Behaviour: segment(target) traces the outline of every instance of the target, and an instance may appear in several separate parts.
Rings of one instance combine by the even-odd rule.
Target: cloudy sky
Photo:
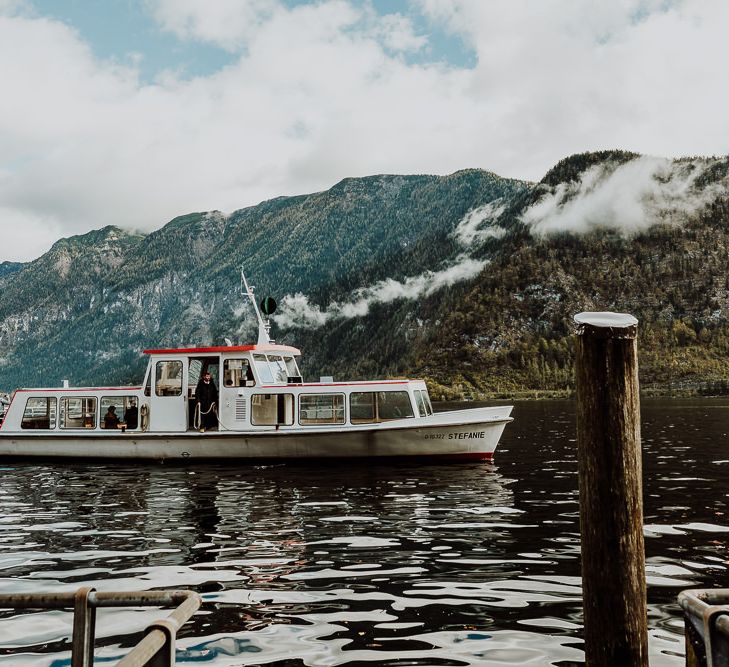
[[[27,261],[45,252],[56,239],[111,224],[143,230],[155,229],[180,213],[215,209],[231,211],[274,196],[321,191],[345,177],[382,173],[448,173],[466,167],[486,168],[505,176],[536,180],[560,158],[575,152],[617,147],[659,156],[729,153],[729,90],[726,73],[729,2],[721,0],[105,0],[0,0],[0,260]]]

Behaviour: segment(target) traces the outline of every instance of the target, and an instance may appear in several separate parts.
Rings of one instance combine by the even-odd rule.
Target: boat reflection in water
[[[116,466],[111,473],[101,466],[53,468],[14,467],[2,498],[8,526],[13,526],[6,546],[23,552],[23,561],[5,562],[7,578],[0,591],[67,590],[90,584],[101,590],[188,588],[203,592],[207,614],[197,614],[178,639],[178,660],[244,665],[289,664],[293,658],[309,665],[371,661],[381,665],[406,657],[413,664],[434,664],[432,660],[476,664],[505,650],[511,659],[526,659],[546,651],[579,660],[580,651],[530,630],[490,629],[496,612],[501,617],[532,603],[573,607],[579,599],[579,587],[572,582],[553,586],[551,592],[506,581],[529,563],[541,563],[541,556],[520,554],[512,532],[529,528],[521,522],[523,512],[514,508],[510,481],[488,463],[471,463],[456,467],[408,465],[331,468],[308,465],[251,466],[237,470],[217,466],[172,468]],[[50,612],[0,621],[1,646],[26,647],[23,653],[50,652],[55,659],[67,656],[71,617]],[[126,635],[139,631],[155,612],[101,610],[97,630],[97,658],[119,659],[131,641]],[[39,533],[46,544],[28,544]],[[22,500],[34,497],[32,509]]]

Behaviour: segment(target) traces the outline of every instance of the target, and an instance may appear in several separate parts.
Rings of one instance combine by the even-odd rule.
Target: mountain
[[[0,282],[4,279],[9,279],[13,275],[22,269],[24,265],[22,263],[3,261],[5,262],[0,262]]]
[[[42,384],[140,382],[144,363],[139,352],[149,347],[221,344],[225,336],[241,342],[255,338],[254,319],[239,290],[241,265],[260,296],[271,294],[281,303],[275,329],[277,339],[304,349],[304,374],[355,378],[412,375],[428,377],[433,393],[444,398],[572,388],[572,315],[583,310],[616,310],[637,315],[642,385],[662,392],[685,385],[712,392],[725,388],[729,373],[729,160],[722,158],[659,159],[618,150],[565,157],[536,184],[471,169],[444,176],[377,176],[344,180],[325,192],[275,199],[229,214],[206,212],[180,216],[152,234],[140,235],[110,227],[59,241],[41,258],[23,265],[0,264],[0,389]]]
[[[159,230],[142,237],[111,227],[57,242],[48,253],[28,264],[3,286],[0,298],[0,386],[58,385],[66,378],[75,383],[139,382],[144,362],[139,356],[143,348],[221,343],[224,337],[253,337],[255,329],[252,313],[245,311],[239,288],[241,265],[262,293],[279,294],[282,289],[316,294],[344,295],[370,281],[420,271],[459,252],[449,233],[470,209],[523,190],[527,185],[480,170],[466,170],[447,176],[381,176],[343,180],[328,191],[305,196],[275,199],[225,216],[218,212],[194,213],[176,218]]]

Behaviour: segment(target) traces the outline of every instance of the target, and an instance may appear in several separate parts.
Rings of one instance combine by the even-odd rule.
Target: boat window
[[[180,396],[182,392],[182,362],[177,360],[171,361],[157,361],[156,368],[155,392],[157,396]]]
[[[100,403],[100,428],[134,430],[138,428],[139,421],[138,402],[136,396],[124,396],[102,397]],[[110,416],[115,415],[117,422]]]
[[[416,403],[418,408],[419,416],[423,417],[427,416],[427,411],[424,400],[421,390],[415,390],[414,394],[415,394]]]
[[[409,395],[406,391],[389,391],[385,392],[353,392],[350,396],[350,419],[352,423],[372,423],[414,417],[412,406]]]
[[[199,380],[203,365],[201,360],[192,358],[188,360],[188,389],[189,397],[192,397],[195,388]]]
[[[274,382],[272,373],[265,355],[259,354],[254,354],[253,356],[256,369],[261,382],[265,384]]]
[[[345,424],[344,405],[344,394],[320,394],[314,395],[302,394],[299,398],[299,423],[303,425],[330,424]]]
[[[57,402],[55,397],[35,397],[27,400],[21,423],[21,428],[26,429],[54,429],[56,425],[56,410]]]
[[[274,381],[278,383],[286,383],[288,374],[286,365],[282,356],[268,356],[269,363],[274,377]]]
[[[253,394],[251,401],[251,423],[255,425],[289,425],[293,424],[294,418],[294,399],[293,394]]]
[[[226,359],[224,362],[224,386],[229,387],[233,387],[254,386],[255,384],[253,373],[248,359]]]
[[[146,377],[146,381],[144,389],[144,395],[148,397],[152,396],[151,395],[151,379],[152,375],[151,371],[148,371],[148,373]]]
[[[434,412],[429,396],[427,389],[426,390],[422,390],[422,394],[428,415],[432,415]]]
[[[375,392],[354,392],[350,394],[350,419],[352,423],[370,423],[376,421],[375,402]]]
[[[301,377],[301,374],[296,363],[295,359],[292,357],[284,357],[284,361],[286,366],[288,377]]]
[[[380,421],[391,420],[414,417],[412,405],[409,395],[406,391],[387,391],[377,393],[377,399],[378,417]]]
[[[96,409],[97,399],[94,397],[64,397],[61,399],[60,414],[61,428],[77,429],[75,428],[95,428],[96,424]]]

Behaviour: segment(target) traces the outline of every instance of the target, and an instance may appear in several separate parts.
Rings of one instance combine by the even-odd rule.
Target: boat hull
[[[426,419],[406,420],[378,424],[325,429],[304,430],[299,428],[260,430],[245,432],[226,431],[170,433],[130,432],[36,434],[29,432],[0,433],[0,457],[47,459],[181,460],[277,460],[413,458],[467,460],[488,460],[492,458],[505,426],[510,420],[511,406],[494,408],[479,408],[436,414]]]

